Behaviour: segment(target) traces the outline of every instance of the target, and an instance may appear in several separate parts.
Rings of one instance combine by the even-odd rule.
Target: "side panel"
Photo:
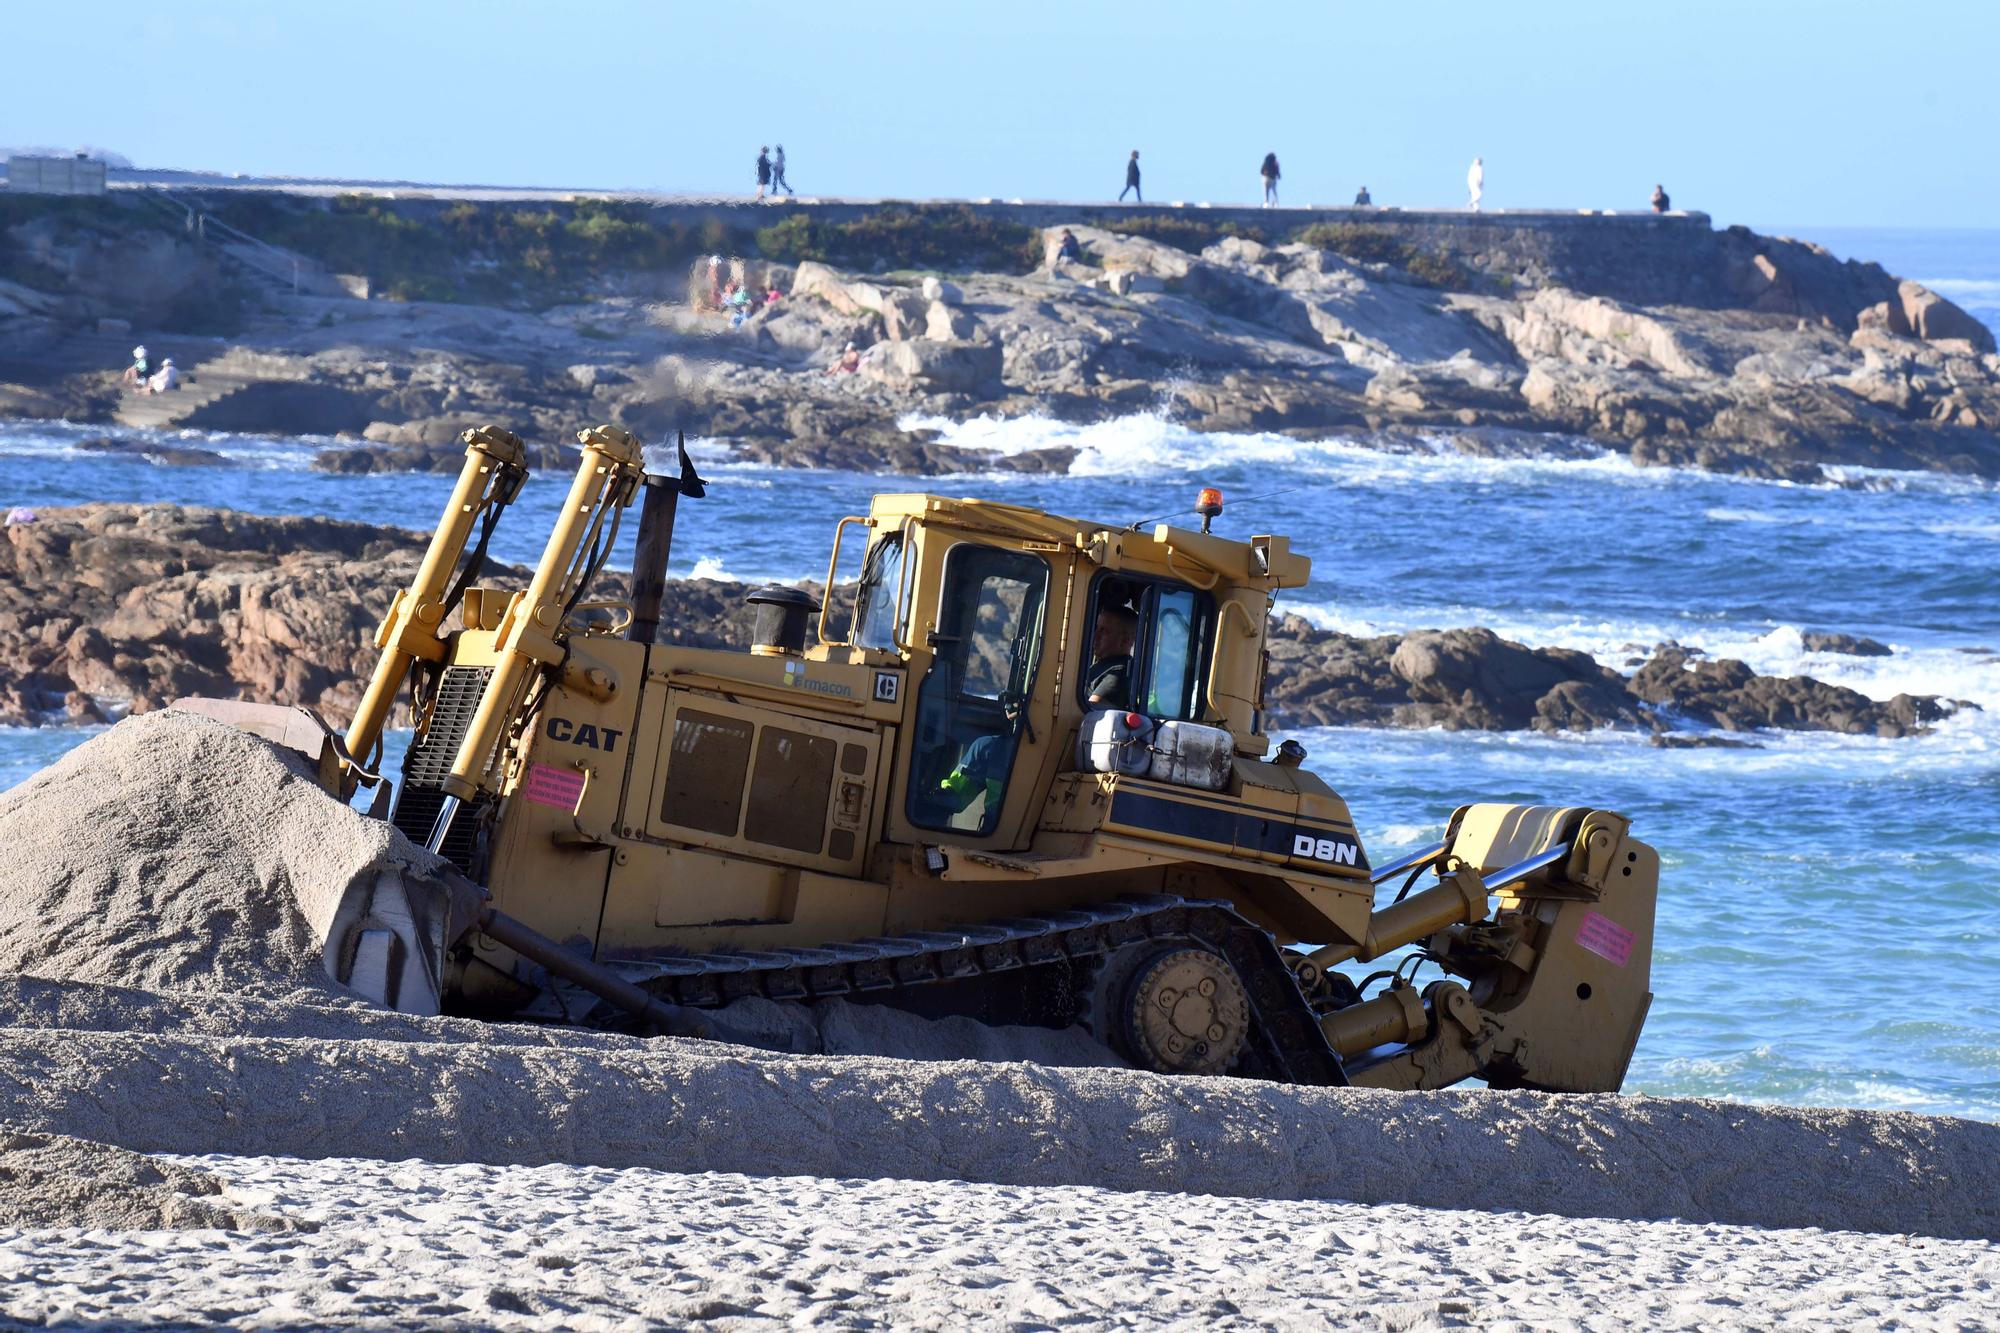
[[[878,782],[880,735],[874,728],[846,726],[739,703],[707,691],[668,690],[643,826],[648,838],[841,875],[860,874],[869,848]]]

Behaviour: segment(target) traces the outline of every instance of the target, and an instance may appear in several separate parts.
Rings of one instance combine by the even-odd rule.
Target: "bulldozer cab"
[[[1265,618],[1275,589],[1304,583],[1310,563],[1290,553],[1285,538],[1260,536],[1243,543],[1161,524],[1149,533],[1104,528],[1016,506],[922,495],[886,495],[837,527],[827,583],[835,588],[847,543],[864,545],[852,598],[831,597],[821,615],[817,660],[902,666],[911,685],[888,824],[896,841],[1021,849],[1030,843],[1053,778],[1075,765],[1079,724],[1101,709],[1228,728],[1235,751],[1260,756],[1268,747],[1259,720]],[[874,682],[875,696],[895,698],[902,679],[889,675]]]

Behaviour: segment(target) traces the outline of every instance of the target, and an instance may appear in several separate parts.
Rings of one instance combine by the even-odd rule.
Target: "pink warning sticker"
[[[534,763],[529,768],[520,793],[530,802],[574,812],[585,786],[585,775],[578,771]]]
[[[1577,943],[1584,949],[1622,967],[1628,963],[1635,941],[1635,933],[1593,910],[1585,914],[1576,936]]]

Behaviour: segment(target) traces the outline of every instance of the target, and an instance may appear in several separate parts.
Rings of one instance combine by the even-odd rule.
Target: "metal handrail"
[[[295,295],[299,292],[301,273],[306,262],[302,258],[251,235],[215,216],[202,210],[169,190],[157,187],[146,187],[139,190],[140,195],[170,212],[177,210],[183,214],[188,230],[206,240],[211,226],[228,241],[248,248],[248,252],[235,252],[233,258],[279,281],[289,280]]]

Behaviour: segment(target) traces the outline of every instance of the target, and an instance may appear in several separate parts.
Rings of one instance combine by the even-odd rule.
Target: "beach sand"
[[[1943,1117],[1634,1097],[1461,1090],[1419,1094],[1160,1076],[1100,1065],[1072,1033],[980,1033],[854,1004],[756,1016],[808,1052],[384,1013],[365,1006],[320,973],[308,918],[357,875],[427,873],[400,837],[320,847],[352,818],[254,740],[194,717],[126,722],[0,800],[0,833],[32,842],[0,868],[0,1185],[0,1320],[237,1323],[447,1322],[558,1327],[672,1323],[1299,1325],[1541,1327],[1978,1326],[2000,1273],[2000,1127]],[[259,834],[276,783],[291,833]]]

